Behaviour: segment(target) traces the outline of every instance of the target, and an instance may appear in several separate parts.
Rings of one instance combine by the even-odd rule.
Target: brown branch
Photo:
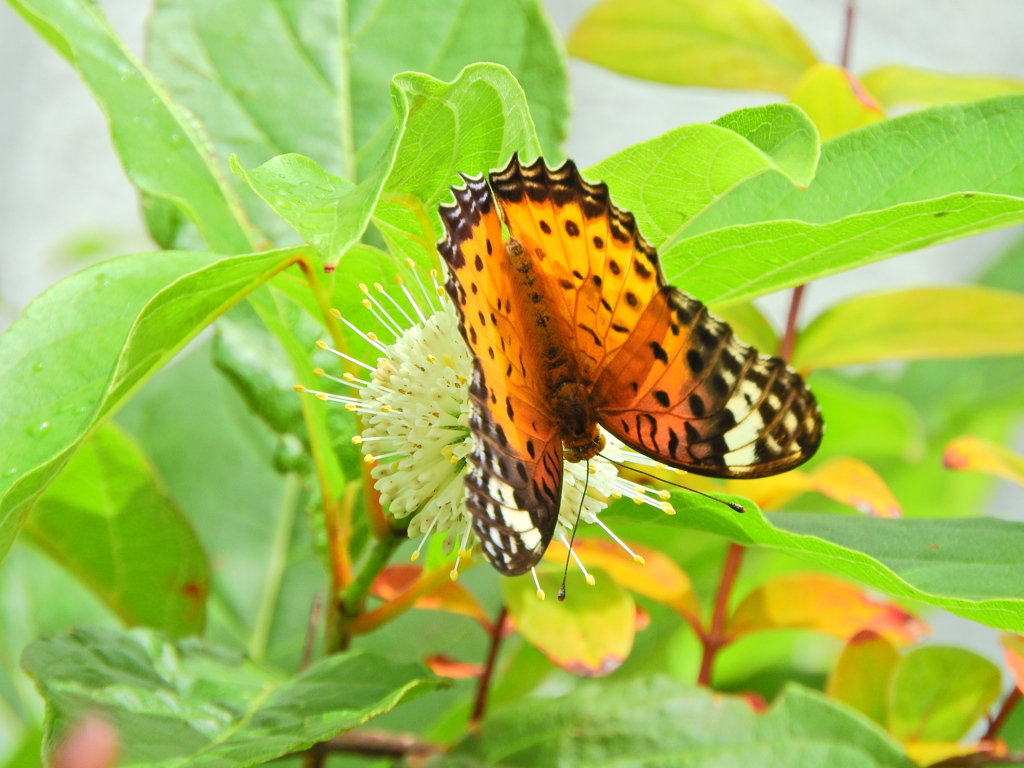
[[[852,35],[856,6],[855,0],[848,0],[845,13],[845,20],[843,34],[843,39],[840,57],[840,64],[845,69],[849,69],[849,65],[851,49]]]
[[[703,649],[700,669],[697,681],[699,685],[711,687],[713,664],[718,651],[729,642],[725,632],[728,615],[728,602],[746,550],[741,544],[729,543],[718,588],[716,594],[710,630],[700,638]]]
[[[503,636],[507,617],[507,608],[503,603],[492,629],[490,648],[484,668],[480,676],[470,722],[471,729],[477,727],[482,720],[485,713],[492,675]]]
[[[779,357],[788,363],[791,359],[797,335],[797,321],[806,285],[801,285],[793,288],[784,334],[780,344]]]
[[[393,758],[414,757],[424,757],[444,752],[440,746],[424,741],[411,734],[401,734],[367,730],[346,733],[317,744],[301,753],[304,759],[304,767],[323,766],[329,753],[342,753],[373,757],[389,757]]]
[[[1000,756],[986,752],[978,752],[965,755],[954,756],[930,765],[929,768],[984,768],[988,766],[1013,765],[1024,765],[1024,754],[1019,753]]]
[[[1015,707],[1022,698],[1022,694],[1021,689],[1015,686],[1005,699],[1002,704],[996,716],[992,718],[986,731],[981,738],[982,741],[994,741]]]

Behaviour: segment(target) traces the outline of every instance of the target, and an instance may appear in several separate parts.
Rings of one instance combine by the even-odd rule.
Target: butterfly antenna
[[[745,507],[737,503],[724,500],[698,490],[665,479],[656,475],[612,459],[602,454],[597,454],[603,458],[617,466],[628,470],[674,486],[681,489],[701,496],[727,506],[737,513],[745,513]]]
[[[563,573],[563,578],[558,593],[558,601],[564,601],[566,594],[566,586],[567,574],[572,553],[572,548],[580,520],[587,490],[589,485],[590,465],[589,458],[586,461],[586,469],[584,486],[580,504],[576,520],[572,532],[569,543],[566,561]]]

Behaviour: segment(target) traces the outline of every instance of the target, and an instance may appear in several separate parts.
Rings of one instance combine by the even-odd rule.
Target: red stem
[[[845,69],[849,69],[849,65],[853,26],[856,9],[856,5],[855,0],[848,0],[846,8],[842,47],[840,58],[840,64]]]
[[[699,685],[711,687],[713,664],[718,651],[729,643],[725,633],[728,614],[728,602],[746,550],[742,545],[730,543],[726,555],[719,585],[716,594],[710,629],[701,639],[703,649],[701,665],[697,681]]]
[[[507,607],[503,604],[494,623],[491,636],[491,643],[486,662],[479,679],[476,696],[470,722],[471,729],[477,727],[485,714],[490,685],[500,646],[503,638],[507,612]]]
[[[991,720],[988,728],[982,738],[983,741],[996,739],[1001,729],[1012,712],[1021,699],[1022,695],[1021,689],[1015,686],[1007,696],[995,717]]]
[[[782,339],[780,343],[779,353],[779,357],[783,360],[788,363],[791,358],[797,335],[797,321],[799,314],[800,308],[806,285],[801,285],[794,288],[792,293],[785,331]]]

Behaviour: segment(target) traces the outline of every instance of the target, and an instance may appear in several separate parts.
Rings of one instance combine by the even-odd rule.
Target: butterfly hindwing
[[[473,377],[470,385],[471,425],[474,446],[468,458],[467,506],[474,518],[474,529],[486,555],[498,571],[510,576],[524,573],[540,559],[553,534],[560,504],[562,472],[562,446],[541,394],[530,380],[524,335],[529,329],[516,324],[512,299],[515,286],[509,275],[501,224],[489,189],[483,179],[466,178],[466,188],[453,188],[455,206],[441,206],[441,215],[447,234],[438,249],[450,268],[446,289],[459,315],[460,330],[474,357]]]

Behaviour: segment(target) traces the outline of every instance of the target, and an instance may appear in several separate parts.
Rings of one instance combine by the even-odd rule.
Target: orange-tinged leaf
[[[953,440],[947,445],[943,457],[944,464],[947,468],[989,474],[1007,479],[1020,485],[1024,485],[1024,457],[1019,456],[1008,449],[988,439],[970,435],[964,435]]]
[[[604,571],[622,587],[666,605],[690,620],[700,621],[701,609],[689,577],[675,562],[662,552],[648,547],[627,542],[632,551],[644,560],[644,564],[640,564],[618,544],[612,541],[590,537],[577,539],[573,545],[574,551],[588,568],[598,568]],[[564,545],[553,541],[545,554],[545,560],[560,566],[565,563],[567,551]]]
[[[961,743],[953,741],[926,741],[910,740],[903,743],[904,748],[910,758],[920,766],[929,766],[954,757],[976,754],[991,754],[997,750],[993,750],[990,742]]]
[[[532,579],[528,576],[502,579],[502,587],[510,618],[524,639],[544,653],[552,662],[569,672],[582,676],[602,676],[610,673],[620,666],[631,650],[636,630],[636,613],[634,599],[605,572],[594,570],[595,584],[591,587],[576,568],[568,572],[565,601],[555,599],[561,580],[562,570],[545,567],[537,570],[541,586],[548,597],[543,600],[538,598]]]
[[[882,478],[866,463],[858,459],[845,457],[835,459],[823,465],[811,474],[811,480],[815,490],[835,500],[853,507],[864,514],[885,518],[893,518],[902,516],[901,506]]]
[[[482,674],[483,666],[479,664],[455,660],[443,654],[438,654],[425,658],[424,662],[436,675],[452,679],[458,679],[477,678]]]
[[[896,359],[966,358],[990,355],[1008,355],[1024,353],[1024,294],[978,286],[945,286],[889,291],[859,296],[835,305],[814,319],[800,334],[793,355],[793,366],[803,371]]]
[[[474,619],[487,629],[491,623],[480,605],[470,592],[458,583],[448,580],[432,591],[416,599],[412,606],[417,608],[447,611],[467,616]],[[422,569],[417,565],[400,564],[387,567],[376,577],[370,593],[388,602],[415,586],[422,574]]]
[[[593,6],[568,39],[568,50],[572,55],[622,73],[650,80],[675,84],[788,93],[805,69],[815,63],[816,57],[802,37],[772,5],[762,0],[606,0]]]
[[[727,634],[737,638],[759,632],[785,628],[798,628],[822,633],[845,640],[864,630],[872,630],[896,644],[912,643],[928,633],[928,626],[896,604],[877,601],[871,598],[859,587],[820,573],[792,573],[770,579],[745,597],[731,617]]]
[[[887,693],[892,675],[899,658],[899,653],[891,642],[872,630],[863,630],[850,638],[839,657],[827,683],[826,692],[829,696],[856,709],[884,727],[887,722]]]
[[[1024,81],[1012,78],[977,75],[950,74],[891,64],[861,75],[861,82],[884,107],[903,106],[925,106],[975,100],[1003,94],[1024,91]]]
[[[841,503],[849,505],[863,513],[881,517],[899,517],[902,513],[901,506],[880,476],[864,462],[858,459],[841,457],[827,463],[810,473],[803,470],[795,470],[775,476],[742,481],[732,481],[726,484],[726,493],[744,496],[752,500],[762,509],[778,509],[797,496],[810,491],[816,491]]]
[[[1003,634],[1000,639],[1004,647],[1004,653],[1007,666],[1014,678],[1016,686],[1022,691],[1024,691],[1024,636],[1013,634]]]
[[[829,64],[819,63],[809,68],[795,85],[790,95],[791,102],[802,108],[816,125],[823,141],[859,127],[884,119],[884,112],[874,99],[853,75],[841,67]]]

